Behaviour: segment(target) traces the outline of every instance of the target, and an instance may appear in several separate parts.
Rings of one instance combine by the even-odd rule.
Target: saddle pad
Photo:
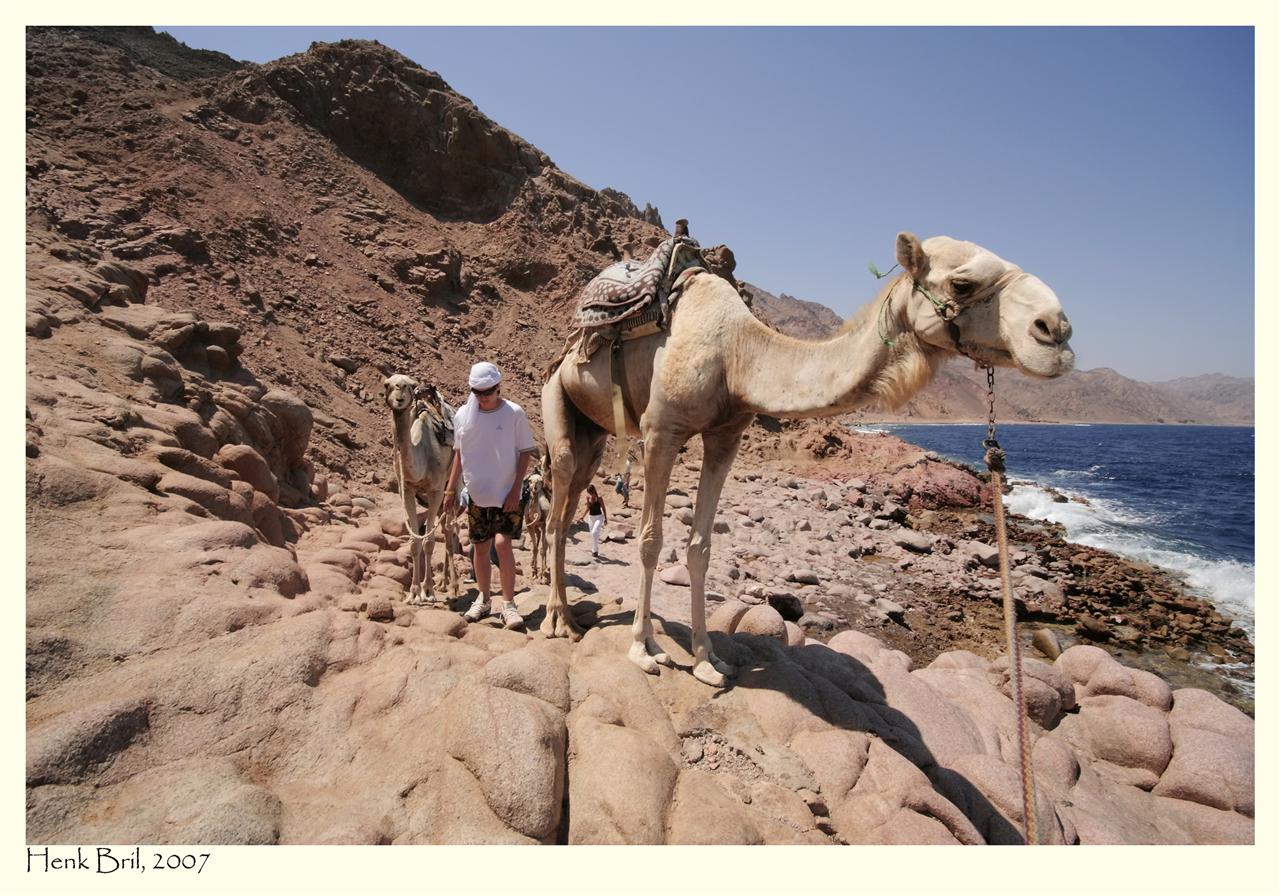
[[[697,242],[688,237],[673,237],[661,243],[645,262],[621,261],[607,267],[584,287],[571,323],[576,328],[592,328],[617,324],[643,312],[656,298],[660,304],[670,290],[671,282],[685,268],[703,264]]]
[[[425,427],[429,427],[438,443],[443,446],[452,447],[454,443],[454,409],[436,395],[434,403],[420,401],[415,409],[418,417]]]

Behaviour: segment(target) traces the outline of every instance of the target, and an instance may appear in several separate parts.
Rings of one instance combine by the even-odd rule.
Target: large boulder
[[[543,700],[500,687],[469,682],[448,699],[441,723],[446,751],[465,766],[476,779],[492,812],[512,829],[532,839],[543,842],[553,837],[559,825],[565,786],[566,733],[563,713]]]

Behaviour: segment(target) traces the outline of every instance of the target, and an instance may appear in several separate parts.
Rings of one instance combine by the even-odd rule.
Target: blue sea
[[[1063,524],[1069,541],[1099,548],[1183,574],[1191,592],[1207,599],[1254,637],[1255,545],[1254,428],[1165,425],[1053,425],[1019,424],[999,426],[996,436],[1006,453],[1007,477],[1013,488],[1005,503],[1010,512]],[[879,424],[859,431],[884,431],[945,457],[985,469],[982,458],[986,425],[933,425]],[[1055,503],[1042,484],[1090,503]]]

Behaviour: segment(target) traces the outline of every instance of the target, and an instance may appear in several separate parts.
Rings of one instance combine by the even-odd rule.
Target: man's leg
[[[509,603],[514,603],[515,583],[514,557],[511,537],[504,533],[497,533],[493,540],[498,560],[500,581],[504,602]]]
[[[476,582],[482,598],[487,600],[491,593],[491,577],[490,540],[473,545],[473,562]]]
[[[504,627],[511,629],[524,629],[525,622],[516,609],[514,604],[515,586],[515,565],[512,547],[512,535],[501,532],[495,535],[494,542],[498,558],[499,572],[503,596],[503,603],[499,611]]]
[[[470,608],[464,616],[469,622],[477,622],[489,615],[490,611],[491,579],[491,568],[489,550],[490,540],[473,545],[473,568],[478,589],[480,593]]]

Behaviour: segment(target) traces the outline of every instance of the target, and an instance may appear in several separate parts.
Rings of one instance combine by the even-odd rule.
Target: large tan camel
[[[1040,280],[974,243],[938,236],[922,243],[911,233],[899,233],[895,249],[901,272],[832,339],[820,342],[799,341],[772,330],[755,318],[730,283],[707,272],[693,275],[679,300],[668,331],[623,343],[629,433],[643,437],[645,486],[640,542],[643,573],[629,657],[652,675],[671,661],[654,640],[650,616],[651,587],[662,544],[663,511],[672,467],[680,447],[695,433],[703,436],[703,461],[687,553],[691,598],[693,675],[719,688],[735,670],[714,655],[706,629],[704,591],[712,527],[720,493],[743,433],[756,414],[793,418],[839,415],[872,403],[895,408],[924,387],[944,360],[960,353],[982,364],[1015,367],[1035,377],[1056,377],[1071,369],[1075,357],[1067,343],[1072,331],[1054,292]],[[541,630],[547,636],[582,636],[568,611],[564,580],[565,542],[570,513],[597,469],[612,423],[610,351],[605,347],[580,364],[571,352],[553,369],[541,395],[552,482],[552,507],[547,529],[553,552],[547,612]]]
[[[431,423],[431,414],[438,420],[451,415],[452,411],[430,385],[424,389],[409,375],[395,374],[383,380],[383,399],[392,412],[396,475],[404,508],[406,528],[410,538],[413,571],[408,603],[420,605],[434,602],[432,560],[436,534],[436,523],[449,473],[453,448],[438,439]],[[442,587],[449,588],[452,596],[457,598],[459,580],[449,539],[446,532]],[[417,498],[422,500],[428,512],[422,534],[417,531],[418,522]],[[429,394],[430,413],[418,399],[425,393]]]

